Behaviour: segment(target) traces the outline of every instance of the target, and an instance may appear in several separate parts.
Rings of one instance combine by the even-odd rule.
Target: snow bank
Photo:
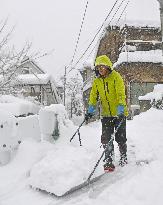
[[[40,106],[35,104],[35,103],[32,102],[22,98],[17,97],[10,95],[1,95],[0,98],[0,109],[5,110],[6,110],[11,113],[15,116],[26,115],[30,113],[37,114],[40,108]]]
[[[61,136],[63,135],[62,131],[64,130],[64,126],[68,126],[69,127],[73,126],[73,124],[68,118],[68,116],[64,106],[61,104],[53,104],[49,106],[46,106],[39,111],[39,120],[40,128],[42,136],[42,140],[51,140],[61,135]]]
[[[62,112],[64,107],[58,105],[58,107],[52,106],[47,109],[51,110],[58,108],[56,112],[63,114],[57,116],[60,127],[60,138],[56,142],[53,150],[47,153],[46,157],[44,158],[32,168],[30,175],[29,183],[35,188],[40,188],[54,194],[59,195],[63,194],[74,186],[78,185],[86,180],[93,169],[96,163],[100,156],[101,150],[100,151],[98,140],[91,143],[90,147],[89,136],[91,132],[86,134],[86,141],[85,146],[81,147],[79,145],[78,135],[75,136],[73,141],[70,144],[70,139],[76,130],[77,128],[72,125],[72,123],[66,121],[64,117],[66,113]],[[103,171],[102,166],[99,166],[95,174],[96,175],[100,175]],[[83,136],[82,137],[82,145],[83,143]],[[92,149],[92,144],[95,146]],[[95,130],[98,128],[96,126]]]

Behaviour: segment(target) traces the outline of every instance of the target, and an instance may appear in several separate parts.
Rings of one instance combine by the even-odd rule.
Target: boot
[[[107,174],[107,172],[111,172],[114,171],[115,167],[113,161],[114,163],[114,146],[112,141],[110,144],[110,146],[108,146],[108,150],[107,148],[106,150],[107,144],[103,144],[103,148],[106,149],[105,152],[105,157],[104,162],[105,162],[104,166],[104,170]]]
[[[108,162],[104,164],[104,171],[105,173],[112,172],[115,170],[115,167],[113,163],[112,162]]]
[[[127,155],[122,155],[120,156],[119,165],[123,167],[124,166],[127,164],[128,164],[127,157]]]
[[[127,144],[125,143],[121,145],[119,145],[120,157],[119,164],[120,166],[124,166],[128,163],[127,158]]]

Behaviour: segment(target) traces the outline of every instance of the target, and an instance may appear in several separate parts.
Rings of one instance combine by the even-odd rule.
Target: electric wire
[[[112,8],[103,22],[97,33],[95,35],[91,42],[87,48],[81,56],[77,61],[74,66],[70,69],[68,73],[72,71],[74,68],[75,70],[75,68],[80,61],[84,56],[92,44],[99,33],[107,20],[114,8],[118,2],[120,0],[116,0],[116,1],[113,6]],[[108,24],[112,23],[111,22],[114,18],[117,13],[121,7],[125,0],[122,0],[122,1],[115,12],[112,18],[109,22]],[[102,32],[102,34],[100,37],[100,40],[103,34]],[[94,51],[95,46],[93,49]]]
[[[126,5],[123,10],[121,14],[120,15],[119,19],[117,20],[116,25],[117,26],[122,16],[126,10],[127,7],[130,1],[131,0],[127,0],[129,1],[126,3]]]
[[[116,27],[117,25],[122,17],[122,16],[127,8],[128,4],[129,4],[130,0],[128,0],[128,1],[125,6],[123,10],[120,15],[120,16],[117,21],[116,23]],[[90,53],[89,54],[87,58],[88,59],[91,55],[97,46],[97,44],[99,44],[102,37],[103,33],[102,34],[97,42],[94,46]],[[117,10],[117,12],[118,12],[118,11]],[[111,24],[111,21],[110,22]]]
[[[73,56],[71,62],[70,60],[70,65],[68,66],[71,66],[73,64],[74,60],[77,50],[80,38],[83,26],[86,14],[88,6],[88,0],[87,0],[84,12],[81,24],[78,36],[76,43],[76,44]]]
[[[110,15],[114,8],[118,2],[120,0],[116,0],[116,1],[108,14],[100,27],[95,35],[87,48],[82,55],[77,61],[78,62],[76,62],[74,67],[78,64],[88,50],[94,41],[101,30],[104,25],[104,24]],[[71,70],[75,69],[73,68],[71,68],[68,73],[72,71]]]

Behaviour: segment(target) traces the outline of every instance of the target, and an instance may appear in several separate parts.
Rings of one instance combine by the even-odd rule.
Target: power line
[[[120,15],[120,18],[119,16],[117,23],[116,21],[116,26],[120,20],[128,5],[130,1],[131,0],[128,0],[128,1],[125,6],[123,10]],[[99,42],[101,41],[99,40],[98,41],[93,48],[89,54],[87,58],[88,59],[90,55],[91,55],[94,50]],[[102,33],[99,39],[100,39],[102,38],[103,34],[104,33]],[[113,19],[114,18],[112,18],[109,23],[108,26],[110,24]],[[116,14],[117,13],[120,7],[116,10]],[[119,5],[121,6],[123,4]],[[115,16],[115,15],[114,14],[114,16]]]
[[[109,26],[110,24],[119,10],[125,0],[122,0],[122,1],[116,11],[111,19],[108,24]]]
[[[123,10],[121,14],[120,15],[119,19],[117,20],[116,25],[118,24],[121,18],[127,7],[130,1],[131,0],[128,0],[127,4],[126,2],[126,5]]]
[[[70,69],[68,73],[72,71],[71,70],[75,69],[74,68],[80,61],[86,53],[94,41],[101,30],[105,23],[108,18],[116,5],[117,4],[119,0],[116,0],[116,1],[108,14],[103,22],[101,26],[97,32],[89,45],[80,58],[78,59],[73,68]],[[120,8],[122,4],[125,0],[122,0],[122,1],[118,8]],[[116,12],[117,14],[117,11]]]
[[[75,48],[73,56],[69,66],[71,66],[74,60],[78,46],[81,34],[82,29],[84,22],[87,10],[88,4],[88,0],[87,0],[84,12],[81,24],[78,36]]]

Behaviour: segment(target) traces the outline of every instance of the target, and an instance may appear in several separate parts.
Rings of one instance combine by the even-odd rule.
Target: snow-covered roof
[[[131,0],[133,1],[129,1],[129,3],[126,9],[126,12],[123,13],[123,15],[118,23],[119,24],[122,28],[125,24],[129,26],[140,27],[160,27],[160,12],[159,8],[160,6],[158,0]],[[121,7],[118,11],[117,14],[114,19],[116,20],[111,23],[112,24],[113,24],[117,23],[117,21],[116,16],[119,16],[122,11],[124,7],[122,5]],[[108,21],[107,23],[106,21],[106,27],[107,25]],[[110,20],[109,18],[108,22]],[[114,13],[113,11],[113,13],[112,16]]]
[[[123,63],[130,62],[128,63],[137,62],[142,62],[147,63],[145,62],[152,63],[163,63],[163,59],[162,52],[161,50],[151,50],[149,51],[142,51],[128,52],[124,52],[120,53],[119,57],[117,61],[114,65],[114,67]]]
[[[50,81],[53,81],[54,83],[54,80],[51,75],[47,74],[21,74],[17,76],[14,82],[14,86],[16,84],[27,84],[31,85],[30,84],[34,85],[35,83],[35,85],[38,84],[46,84]],[[3,82],[4,79],[3,75],[0,75],[0,82]]]
[[[120,26],[121,30],[124,26],[132,26],[136,28],[159,28],[161,27],[160,16],[159,2],[156,0],[134,0],[130,1],[127,7],[126,12],[121,18],[117,24],[117,22],[119,17],[122,10],[120,9],[117,13],[113,19],[112,15],[116,13],[112,12],[110,16],[110,17],[104,24],[104,31],[102,31],[100,35],[99,33],[99,38],[100,40],[102,33],[104,36],[105,31],[108,26],[108,25],[115,26]],[[160,57],[156,57],[157,54],[152,54],[152,52],[148,52],[150,54],[144,53],[145,59],[142,61],[143,57],[141,55],[143,54],[137,53],[131,54],[129,58],[131,57],[130,61],[136,62],[152,62],[154,63],[163,61]],[[92,55],[88,60],[86,60],[83,66],[86,67],[92,67],[96,55]],[[124,53],[120,55],[118,64],[122,61],[127,62],[126,58],[127,58]],[[152,59],[148,59],[149,55],[153,58]],[[96,52],[97,54],[97,50],[98,46],[96,46]],[[140,39],[136,41],[140,42]],[[157,42],[152,42],[155,43],[159,43]]]
[[[30,58],[26,56],[27,57],[23,57],[25,58],[23,59],[20,66],[18,67],[23,67],[24,64],[28,63],[35,67],[35,69],[36,69],[42,73],[45,73],[42,68],[37,64],[39,63],[37,63],[32,59],[30,59]]]
[[[50,80],[51,82],[52,78],[51,75],[47,74],[21,74],[23,75],[18,75],[17,78],[18,84],[47,84]]]

